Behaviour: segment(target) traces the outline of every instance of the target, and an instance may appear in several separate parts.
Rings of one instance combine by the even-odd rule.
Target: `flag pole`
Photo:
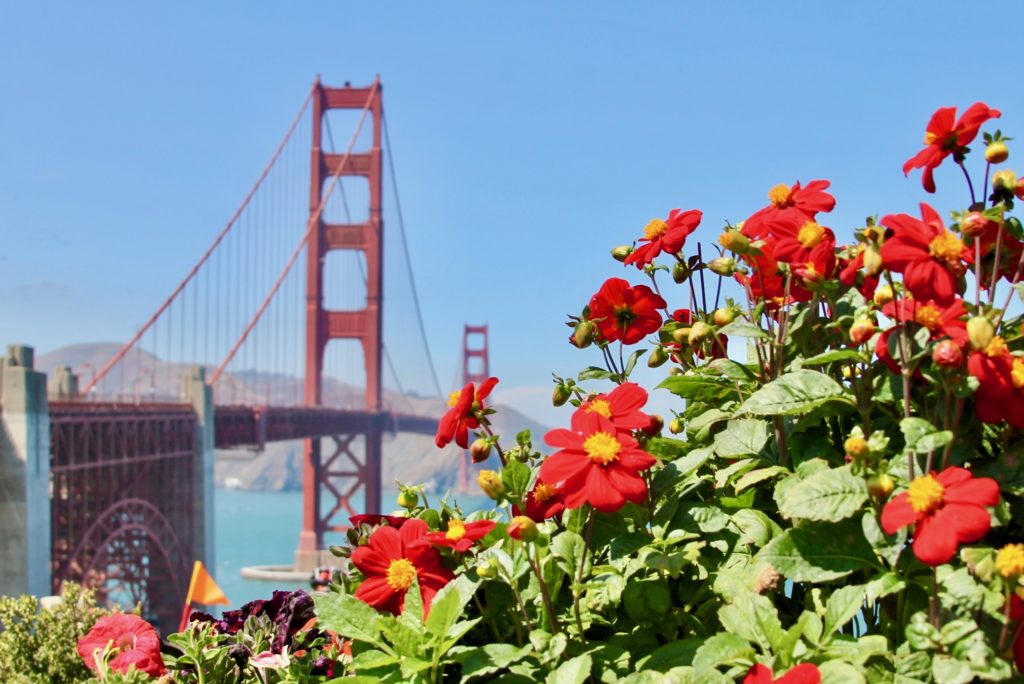
[[[193,594],[201,566],[201,562],[197,559],[194,563],[193,570],[189,585],[188,591],[186,596],[178,632],[184,631],[187,626],[189,617]]]

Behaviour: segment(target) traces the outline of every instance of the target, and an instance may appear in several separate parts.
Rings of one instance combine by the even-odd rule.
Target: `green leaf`
[[[738,493],[751,486],[783,474],[788,474],[789,470],[782,466],[776,465],[757,469],[746,473],[737,480],[734,485],[736,493]]]
[[[591,366],[583,370],[578,375],[578,380],[582,382],[588,380],[601,380],[613,378],[615,374],[603,368],[594,366]]]
[[[847,586],[836,589],[829,598],[826,607],[826,612],[824,618],[824,635],[832,634],[852,619],[860,610],[866,598],[865,586]]]
[[[531,651],[530,645],[519,648],[511,644],[491,643],[478,648],[471,648],[457,654],[454,658],[462,664],[462,676],[465,681],[473,677],[481,677],[495,673],[520,660]]]
[[[831,684],[865,684],[866,680],[862,674],[850,664],[836,660],[823,663],[818,667],[821,674],[821,681]]]
[[[628,378],[640,357],[648,350],[645,349],[637,349],[631,354],[627,360],[623,371],[624,379]]]
[[[945,430],[941,431],[936,428],[927,420],[915,417],[908,417],[901,420],[900,427],[905,439],[907,450],[917,453],[927,453],[939,449],[952,441],[953,435],[951,431]]]
[[[704,639],[693,637],[689,637],[663,645],[655,650],[651,655],[642,665],[645,670],[656,670],[660,672],[666,672],[673,667],[689,665],[693,660],[695,654],[700,647],[704,643]]]
[[[585,550],[585,543],[583,537],[577,533],[567,529],[552,538],[550,546],[551,553],[555,556],[563,570],[572,577],[575,576],[580,558]]]
[[[403,610],[399,619],[404,622],[407,626],[416,631],[423,632],[424,628],[424,610],[422,600],[422,594],[419,587],[418,576],[414,575],[413,580],[406,593]]]
[[[321,628],[330,630],[342,636],[374,646],[390,653],[394,652],[380,637],[379,625],[380,615],[375,609],[353,596],[345,594],[326,593],[324,594],[314,594],[315,611]]]
[[[773,540],[757,554],[757,559],[768,563],[788,579],[797,582],[823,582],[841,578],[859,569],[870,568],[880,569],[873,551],[866,540],[857,520],[845,520],[840,523],[810,522],[798,528],[792,528]]]
[[[730,421],[724,430],[716,434],[714,438],[714,446],[716,454],[721,458],[732,459],[750,455],[757,455],[764,447],[768,441],[769,433],[767,422],[755,419],[736,419]]]
[[[502,471],[502,480],[505,490],[505,496],[509,499],[515,502],[521,501],[526,492],[532,474],[529,466],[514,459],[510,459],[504,467]]]
[[[818,521],[829,521],[834,522],[845,519],[857,512],[867,500],[868,494],[865,482],[862,478],[853,475],[847,466],[835,469],[819,471],[785,490],[785,496],[779,503],[780,513],[787,518],[800,518]]]
[[[426,622],[426,629],[433,636],[432,641],[437,644],[449,636],[450,631],[475,593],[478,585],[465,575],[460,575],[441,589],[434,598]]]
[[[800,360],[799,363],[801,367],[822,365],[839,361],[853,361],[865,363],[869,360],[866,355],[859,351],[851,349],[838,349],[836,350],[831,350]]]
[[[764,652],[771,652],[783,642],[784,632],[775,607],[771,600],[765,596],[751,592],[743,592],[734,597],[732,602],[720,608],[718,614],[720,622],[727,631],[759,645]]]
[[[737,319],[718,329],[718,334],[735,337],[751,338],[770,339],[769,334],[757,325],[748,321],[741,319]]]
[[[679,458],[688,452],[693,446],[681,440],[663,437],[652,437],[646,443],[645,450],[651,455],[662,460],[670,460]]]
[[[733,525],[739,529],[743,536],[739,543],[751,543],[758,547],[763,547],[774,537],[782,533],[781,527],[764,512],[756,509],[741,509],[732,515],[731,521]]]
[[[797,370],[785,374],[763,386],[752,394],[737,410],[737,414],[747,413],[757,415],[790,415],[804,413],[831,401],[842,401],[854,405],[845,390],[832,378],[820,372],[808,370]]]
[[[939,654],[935,656],[932,662],[932,674],[936,684],[968,684],[974,681],[974,674],[969,664],[951,657]]]
[[[680,375],[672,375],[661,382],[657,387],[665,389],[685,399],[695,399],[708,393],[712,396],[716,396],[723,392],[736,391],[733,382],[726,377],[716,376],[691,371]]]
[[[693,665],[696,675],[701,676],[704,672],[715,669],[718,665],[732,662],[741,659],[751,659],[754,654],[754,649],[746,640],[736,635],[722,632],[714,635],[707,639],[694,655]]]
[[[592,667],[592,660],[589,655],[585,654],[571,659],[565,662],[549,674],[546,680],[547,684],[583,684],[590,675]]]
[[[369,650],[358,653],[354,658],[352,664],[353,668],[357,671],[362,672],[379,668],[391,666],[399,662],[399,657],[379,650]]]

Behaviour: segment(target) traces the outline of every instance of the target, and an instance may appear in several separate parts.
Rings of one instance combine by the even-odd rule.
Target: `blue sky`
[[[38,3],[4,3],[0,11],[0,343],[26,342],[44,352],[66,343],[126,339],[189,268],[247,191],[318,72],[326,83],[366,83],[381,74],[409,238],[429,334],[443,384],[454,376],[463,322],[490,322],[492,365],[510,401],[554,422],[543,409],[551,370],[566,374],[599,358],[567,346],[564,315],[578,310],[607,276],[627,273],[607,256],[610,248],[639,236],[645,222],[677,206],[706,212],[698,240],[712,241],[726,220],[739,221],[766,202],[766,190],[776,183],[829,177],[839,202],[830,224],[842,238],[871,214],[914,210],[925,197],[916,174],[905,180],[900,165],[919,149],[926,120],[936,107],[984,101],[1003,110],[1002,130],[1024,136],[1024,96],[1014,84],[1013,52],[962,3],[708,2],[354,3]],[[951,168],[941,168],[936,203],[945,212],[965,203],[961,181]],[[404,330],[388,330],[389,345],[400,346]],[[683,291],[669,290],[671,304],[685,305]]]

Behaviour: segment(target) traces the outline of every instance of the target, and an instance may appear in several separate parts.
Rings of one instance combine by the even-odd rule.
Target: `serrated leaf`
[[[804,359],[799,361],[801,367],[822,365],[839,361],[854,361],[863,363],[868,361],[867,356],[859,351],[851,349],[839,349],[827,351]]]
[[[749,487],[782,474],[788,474],[789,470],[782,466],[775,465],[750,471],[741,476],[734,484],[735,490],[738,493]]]
[[[729,422],[724,430],[716,434],[714,438],[714,446],[716,454],[721,458],[732,459],[750,455],[757,455],[764,447],[768,440],[769,434],[767,421],[753,419],[734,419]]]
[[[455,624],[477,589],[478,583],[474,582],[465,575],[461,575],[446,585],[434,596],[426,622],[426,630],[431,634],[433,643],[438,644],[449,636],[449,631]]]
[[[974,681],[974,675],[969,664],[946,655],[938,654],[932,659],[932,675],[936,684],[969,684]]]
[[[867,500],[868,494],[865,482],[862,478],[852,475],[848,467],[819,471],[785,490],[785,496],[779,503],[780,512],[784,517],[835,522],[849,517],[859,510]]]
[[[952,441],[953,435],[951,431],[945,430],[939,430],[928,421],[924,419],[915,417],[908,417],[901,420],[900,425],[906,444],[906,449],[918,453],[925,453],[939,449]]]
[[[866,598],[866,591],[864,586],[847,586],[836,589],[830,596],[827,602],[824,620],[824,633],[828,635],[833,633],[850,621],[860,610]]]
[[[530,467],[514,459],[510,459],[508,463],[502,468],[502,481],[507,497],[513,501],[520,501],[525,494],[532,474]]]
[[[879,568],[873,552],[864,537],[858,521],[848,519],[840,523],[810,522],[798,528],[792,528],[773,540],[757,554],[757,559],[770,564],[788,579],[798,582],[823,582],[841,578],[856,570],[867,568]]]
[[[836,660],[823,663],[818,667],[821,674],[821,681],[831,684],[865,684],[866,680],[862,674],[850,664]]]
[[[741,319],[737,319],[718,329],[718,334],[734,337],[770,339],[769,334],[757,325],[748,321]]]
[[[351,595],[331,593],[314,594],[314,603],[319,626],[351,639],[365,643],[390,653],[394,652],[380,637],[379,628],[380,614],[372,607]]]
[[[721,664],[729,663],[736,660],[753,658],[754,649],[746,640],[736,635],[727,633],[718,633],[707,639],[694,656],[693,665],[695,673],[698,677]]]
[[[545,681],[549,684],[582,684],[589,678],[592,667],[592,660],[589,655],[585,654],[576,657],[564,662],[555,670],[550,673]]]
[[[734,597],[731,603],[720,608],[718,614],[720,622],[727,631],[759,645],[764,652],[771,652],[783,642],[784,632],[775,607],[767,597],[753,592],[744,592]]]
[[[781,527],[764,512],[756,509],[742,509],[732,514],[731,523],[740,530],[743,536],[740,540],[741,543],[752,543],[758,547],[763,547],[774,537],[782,533]]]
[[[820,372],[808,370],[797,370],[785,374],[763,386],[746,399],[736,412],[737,414],[770,415],[788,415],[804,413],[831,401],[842,401],[852,405],[852,401],[843,387],[830,377]]]
[[[578,375],[578,380],[582,382],[588,380],[601,380],[613,378],[615,374],[603,368],[595,366],[591,366],[583,370]]]

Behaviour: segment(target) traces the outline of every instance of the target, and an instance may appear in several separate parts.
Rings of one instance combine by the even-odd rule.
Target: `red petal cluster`
[[[98,670],[95,658],[96,653],[102,654],[109,644],[112,648],[113,656],[108,663],[110,670],[124,674],[133,666],[138,670],[146,673],[152,677],[157,677],[163,674],[165,670],[160,651],[160,639],[152,625],[136,615],[117,613],[100,618],[87,633],[77,641],[77,650],[87,667],[94,672]]]
[[[979,386],[974,395],[976,414],[984,423],[996,424],[1004,420],[1017,429],[1024,429],[1024,358],[1016,357],[1010,352],[1001,338],[996,336],[985,350],[973,351],[968,360],[968,372],[979,380]]]
[[[880,525],[887,534],[893,534],[902,528],[914,524],[913,550],[916,557],[926,565],[937,566],[952,560],[959,544],[975,542],[984,537],[990,529],[990,518],[986,507],[995,506],[999,500],[999,487],[995,480],[988,478],[975,478],[964,468],[951,466],[937,475],[933,473],[916,478],[905,491],[891,499],[883,508]]]
[[[990,119],[1002,116],[1000,111],[989,107],[980,101],[969,107],[955,123],[956,107],[943,107],[935,111],[926,127],[925,147],[916,155],[905,162],[903,169],[906,176],[913,169],[924,168],[922,183],[925,190],[930,193],[934,193],[936,188],[933,176],[933,172],[950,153],[962,154],[968,144],[973,141],[982,125]]]
[[[916,298],[923,300],[934,300],[942,304],[949,304],[957,294],[959,277],[966,271],[966,264],[973,263],[973,256],[969,248],[955,235],[946,229],[940,216],[929,204],[921,203],[922,220],[906,214],[887,215],[881,220],[882,224],[893,231],[893,235],[887,238],[881,248],[883,263],[891,271],[903,274],[904,284]]]
[[[355,592],[357,598],[378,609],[397,615],[403,610],[405,596],[414,576],[418,580],[425,612],[429,610],[430,604],[437,592],[450,581],[454,579],[453,573],[441,565],[440,553],[424,539],[429,530],[427,524],[421,519],[411,519],[398,530],[389,526],[378,527],[372,534],[367,545],[358,547],[352,554],[351,561],[366,578]]]
[[[625,279],[609,277],[589,302],[590,318],[597,326],[602,340],[609,342],[620,340],[625,344],[633,344],[659,329],[662,323],[662,318],[658,310],[666,308],[666,301],[645,285],[631,286]]]
[[[660,253],[677,254],[681,251],[686,239],[699,225],[702,218],[702,212],[698,210],[683,211],[677,208],[671,211],[667,220],[656,219],[649,222],[645,230],[645,236],[638,241],[642,244],[627,256],[624,263],[635,265],[638,269],[642,269],[644,265],[651,263]]]
[[[473,383],[468,383],[463,389],[452,393],[448,401],[449,409],[440,420],[434,443],[441,449],[454,439],[457,445],[463,448],[468,448],[468,430],[479,428],[479,421],[476,414],[486,408],[484,401],[499,380],[492,377],[485,380],[477,389]]]
[[[521,508],[517,505],[513,505],[513,512],[515,516],[525,515],[536,522],[541,522],[561,514],[565,509],[565,498],[556,485],[547,483],[538,478],[530,492],[526,495],[525,508]]]
[[[595,410],[592,404],[590,408],[582,407],[572,415],[571,430],[561,429],[550,430],[545,436],[545,443],[560,449],[542,463],[539,476],[544,482],[557,483],[558,489],[564,497],[566,507],[572,509],[588,503],[599,511],[612,512],[619,510],[627,501],[637,503],[642,502],[647,493],[647,486],[640,473],[654,465],[655,459],[641,449],[638,443],[625,428],[618,425],[601,410]]]
[[[769,191],[770,204],[756,212],[744,222],[743,233],[752,239],[763,239],[778,226],[791,226],[813,220],[818,213],[831,211],[835,205],[835,197],[826,191],[831,183],[826,180],[814,180],[803,188],[798,180],[792,187],[782,184],[777,185]]]
[[[430,532],[423,538],[435,545],[450,548],[459,553],[463,553],[471,548],[474,543],[482,538],[495,528],[496,524],[493,520],[480,520],[466,523],[460,520],[453,519],[449,521],[447,531]]]
[[[778,678],[773,678],[773,673],[771,669],[760,663],[756,663],[748,672],[742,684],[820,684],[821,676],[817,666],[810,663],[803,663],[792,668]]]

